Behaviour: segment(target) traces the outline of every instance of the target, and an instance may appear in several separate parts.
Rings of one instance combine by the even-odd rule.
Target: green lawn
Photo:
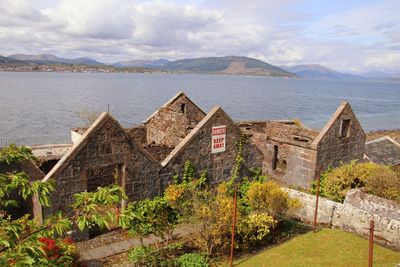
[[[300,236],[296,237],[291,240],[276,247],[268,249],[254,256],[237,261],[237,266],[245,267],[262,266],[349,266],[368,266],[368,241],[355,235],[338,230],[329,229],[325,229],[316,233],[310,232]],[[393,267],[400,263],[400,254],[377,245],[374,245],[374,266],[388,266]]]

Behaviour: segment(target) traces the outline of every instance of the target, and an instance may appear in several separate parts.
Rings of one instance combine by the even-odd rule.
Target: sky
[[[88,57],[107,63],[132,60],[165,58],[170,60],[195,57],[236,55],[253,57],[275,65],[320,64],[339,71],[357,73],[379,71],[400,73],[400,0],[363,1],[343,0],[330,1],[320,0],[181,0],[169,1],[111,0],[0,0],[0,55],[7,56],[11,54],[36,54],[47,53],[66,58]]]

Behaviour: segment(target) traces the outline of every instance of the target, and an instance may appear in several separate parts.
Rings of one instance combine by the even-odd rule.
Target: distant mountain
[[[20,61],[14,59],[2,56],[0,56],[0,63],[15,63]]]
[[[365,77],[349,74],[338,72],[334,70],[325,67],[321,65],[315,64],[311,64],[309,65],[298,65],[290,67],[284,66],[281,67],[285,69],[285,70],[293,73],[304,78],[315,79],[338,80],[365,80]]]
[[[138,60],[124,61],[113,63],[112,65],[116,67],[133,67],[152,68],[159,68],[165,65],[170,62],[169,60],[165,59],[159,59],[157,60]]]
[[[73,59],[60,58],[51,54],[28,55],[21,54],[12,54],[14,55],[10,55],[6,58],[15,60],[28,62],[40,64],[77,64],[98,65],[103,65],[103,63],[101,63],[92,59],[86,57]]]
[[[169,62],[160,68],[164,70],[183,72],[200,73],[223,74],[255,75],[264,76],[292,77],[296,77],[296,75],[271,64],[253,58],[234,56],[229,56],[225,57],[210,57],[187,59],[178,60]]]

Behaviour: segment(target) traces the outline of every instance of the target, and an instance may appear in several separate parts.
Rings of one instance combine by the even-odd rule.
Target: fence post
[[[371,220],[370,222],[370,226],[369,231],[370,229],[369,238],[369,253],[368,262],[368,266],[371,267],[373,266],[373,253],[374,235],[374,220]]]
[[[233,262],[234,246],[235,230],[237,206],[237,191],[235,187],[234,194],[234,198],[233,203],[234,201],[233,214],[232,227],[231,244],[230,261],[230,267],[231,267],[233,266]]]
[[[317,224],[318,207],[319,201],[320,182],[320,171],[318,168],[317,173],[317,183],[316,200],[314,216],[314,221],[313,228],[314,233],[316,232]]]

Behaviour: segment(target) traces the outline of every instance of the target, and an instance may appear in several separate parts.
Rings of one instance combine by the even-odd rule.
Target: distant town
[[[379,81],[400,82],[400,74],[396,73],[375,72],[358,75],[339,72],[318,64],[312,64],[288,66],[276,66],[254,58],[238,56],[189,58],[171,61],[166,59],[144,60],[137,60],[123,61],[105,64],[87,57],[71,59],[62,58],[49,54],[29,55],[16,54],[5,57],[0,55],[0,71],[7,72],[72,72],[77,73],[81,72],[100,73],[186,73],[206,74],[237,75],[290,78],[302,78],[324,80],[365,81]]]
[[[34,64],[36,65],[28,64],[0,64],[0,71],[7,72],[61,72],[84,73],[141,73],[167,73],[167,71],[151,68],[130,67],[118,68],[113,66],[107,65],[97,65],[75,64]]]

